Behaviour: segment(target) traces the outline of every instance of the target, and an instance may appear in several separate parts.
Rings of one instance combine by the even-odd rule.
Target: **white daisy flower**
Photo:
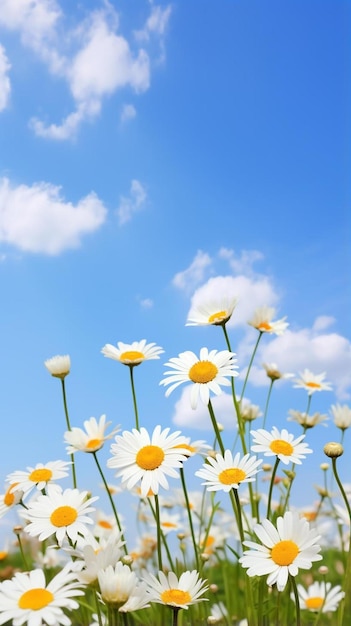
[[[192,457],[196,454],[203,455],[207,456],[207,455],[212,448],[211,446],[207,444],[204,440],[199,440],[191,441],[191,437],[184,437],[184,442],[176,447],[180,447],[185,450],[188,457]]]
[[[323,424],[324,427],[328,425],[324,423],[329,419],[327,415],[317,412],[312,415],[307,414],[307,413],[294,410],[289,410],[290,417],[287,417],[288,421],[292,421],[296,422],[306,429],[312,428],[318,424]]]
[[[70,564],[66,564],[62,570],[47,583],[42,569],[37,569],[27,572],[17,572],[12,579],[3,581],[0,585],[0,624],[10,622],[15,626],[40,626],[45,624],[69,626],[72,622],[62,609],[71,611],[79,607],[78,602],[72,597],[84,595],[83,590],[76,588],[81,585],[76,581],[75,575],[70,570]]]
[[[140,480],[141,497],[145,497],[149,494],[158,494],[160,485],[168,490],[169,485],[166,476],[179,477],[175,469],[181,467],[183,462],[188,458],[187,451],[182,449],[181,445],[184,441],[184,437],[180,436],[180,430],[169,435],[169,427],[161,431],[161,426],[157,425],[151,436],[143,426],[140,430],[124,431],[122,435],[118,435],[114,438],[116,443],[111,445],[111,451],[113,455],[107,462],[108,467],[118,470],[116,476],[120,476],[128,489],[132,489]]]
[[[264,429],[259,429],[255,431],[250,431],[255,445],[250,446],[252,451],[262,453],[266,456],[276,456],[285,464],[293,463],[297,464],[301,464],[301,459],[304,459],[306,455],[313,452],[306,443],[301,443],[305,437],[305,433],[295,439],[293,434],[289,433],[286,429],[279,430],[274,426],[270,432]]]
[[[110,439],[120,430],[120,426],[114,428],[108,435],[104,433],[106,429],[112,422],[106,422],[106,415],[102,415],[98,422],[94,416],[84,422],[85,431],[79,427],[74,427],[64,433],[64,441],[69,444],[66,448],[67,453],[72,454],[77,451],[81,451],[89,453],[93,453],[102,448],[106,440]]]
[[[123,555],[122,548],[125,542],[122,540],[122,536],[120,532],[116,530],[112,530],[108,538],[98,540],[92,535],[78,541],[76,549],[70,552],[75,558],[74,565],[78,568],[77,577],[82,583],[89,585],[97,581],[99,571],[105,569],[109,566],[115,566]]]
[[[107,604],[115,608],[122,612],[144,608],[149,605],[149,597],[146,592],[146,585],[141,585],[134,571],[128,566],[119,561],[114,567],[110,564],[106,569],[98,571],[98,579],[102,600]]]
[[[276,321],[272,321],[275,314],[275,309],[267,306],[263,306],[256,309],[252,318],[248,323],[255,328],[261,333],[267,333],[271,334],[282,335],[288,326],[289,325],[286,321],[286,316]]]
[[[95,510],[91,505],[99,497],[87,498],[89,492],[73,489],[59,490],[56,485],[48,485],[47,490],[47,495],[41,495],[33,502],[29,502],[26,509],[21,511],[21,515],[29,522],[24,529],[31,537],[38,537],[41,542],[54,534],[60,546],[66,537],[75,542],[79,535],[86,536],[89,532],[86,525],[93,524],[93,519],[86,515]]]
[[[2,518],[8,511],[19,503],[22,499],[23,495],[23,491],[16,490],[17,483],[13,483],[9,485],[7,490],[4,494],[0,495],[0,518]]]
[[[217,624],[226,621],[227,623],[229,617],[227,608],[223,602],[218,602],[220,603],[216,603],[211,606],[211,613],[207,619],[207,623],[210,624]]]
[[[116,360],[127,366],[134,366],[139,365],[146,360],[158,359],[160,354],[161,354],[165,351],[154,343],[147,344],[146,340],[144,339],[140,341],[135,341],[131,344],[127,344],[122,342],[118,342],[116,347],[110,344],[106,344],[101,351],[105,357]]]
[[[147,573],[143,577],[148,586],[149,597],[151,602],[159,603],[173,607],[188,609],[189,606],[207,599],[199,597],[208,589],[207,581],[199,578],[199,574],[196,570],[183,572],[178,579],[174,572],[169,572],[167,576],[161,571],[158,572],[159,581],[153,574]]]
[[[244,400],[242,404],[240,409],[241,417],[244,421],[251,422],[258,418],[262,416],[262,411],[261,411],[259,406],[257,405],[252,404],[250,401]]]
[[[230,297],[222,297],[224,298],[209,300],[199,304],[191,309],[188,315],[186,326],[224,325],[228,322],[232,315],[237,303],[237,297],[228,298]]]
[[[302,388],[308,391],[308,395],[311,395],[318,391],[326,390],[328,391],[332,390],[331,383],[324,381],[326,373],[322,373],[317,375],[312,373],[307,367],[303,372],[300,372],[300,378],[296,378],[295,381],[294,388]]]
[[[215,458],[208,457],[206,462],[201,469],[195,472],[195,475],[206,480],[202,484],[210,491],[223,491],[228,492],[232,489],[238,489],[241,482],[252,482],[255,478],[255,476],[259,470],[258,467],[262,462],[262,460],[257,460],[257,456],[251,456],[247,454],[240,459],[240,453],[236,453],[234,459],[230,450],[225,450],[224,457],[220,454],[216,454]]]
[[[227,377],[234,377],[238,375],[235,354],[226,350],[221,351],[213,350],[210,351],[204,347],[200,351],[200,357],[191,351],[180,353],[178,357],[172,358],[164,365],[173,369],[164,373],[165,378],[160,382],[160,385],[171,385],[167,390],[165,394],[167,398],[172,392],[176,388],[183,383],[191,382],[194,383],[192,388],[190,398],[191,406],[194,410],[197,405],[199,396],[204,405],[209,405],[210,395],[210,391],[219,396],[222,392],[221,386],[230,386],[231,384]]]
[[[344,598],[345,594],[341,589],[341,585],[332,586],[330,582],[325,583],[324,581],[322,582],[313,582],[306,590],[300,583],[297,586],[300,604],[300,608],[303,610],[308,610],[312,612],[318,612],[327,613],[336,611],[341,600]],[[294,595],[292,594],[292,598],[294,601]]]
[[[70,373],[71,364],[69,355],[57,355],[46,360],[44,363],[45,366],[51,375],[58,378],[63,379]]]
[[[94,515],[94,524],[93,533],[95,537],[100,538],[107,538],[111,533],[111,531],[118,530],[117,520],[113,514],[107,514],[103,510],[97,509]],[[119,521],[122,522],[123,516],[119,514]]]
[[[263,576],[268,574],[267,585],[271,586],[276,584],[278,591],[283,591],[286,585],[289,576],[296,576],[299,569],[310,569],[313,561],[318,561],[323,558],[319,553],[322,547],[317,543],[320,537],[315,530],[311,529],[309,523],[295,512],[287,511],[284,516],[277,519],[277,528],[267,519],[263,520],[261,524],[256,524],[253,529],[261,543],[257,543],[250,541],[244,541],[244,545],[250,549],[238,560],[244,568],[248,568],[247,572],[248,576]]]
[[[35,467],[27,467],[26,471],[19,470],[12,473],[7,476],[6,481],[12,484],[16,483],[16,487],[13,487],[13,491],[21,490],[26,495],[31,490],[36,487],[40,491],[44,490],[48,485],[69,475],[67,469],[72,463],[58,460],[44,464],[38,462]]]
[[[351,409],[347,404],[343,405],[337,404],[331,406],[331,412],[334,420],[334,424],[340,429],[344,431],[351,426]]]
[[[281,379],[288,379],[293,377],[295,375],[292,373],[282,373],[279,369],[276,363],[263,363],[263,366],[265,370],[268,377],[273,381],[275,381]]]

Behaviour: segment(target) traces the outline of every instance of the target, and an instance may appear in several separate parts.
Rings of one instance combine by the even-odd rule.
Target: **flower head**
[[[112,422],[106,422],[106,415],[102,415],[98,422],[94,416],[84,422],[85,431],[74,426],[71,430],[64,433],[64,441],[69,444],[66,448],[67,453],[74,453],[77,451],[81,451],[89,453],[93,453],[102,448],[106,440],[110,439],[121,429],[117,427],[111,431],[108,435],[104,433],[106,429]]]
[[[306,454],[313,452],[306,443],[301,443],[305,437],[304,434],[296,438],[285,429],[279,430],[275,426],[270,433],[264,429],[260,429],[251,432],[254,443],[250,448],[255,452],[260,452],[267,456],[276,456],[285,464],[291,463],[301,464],[301,459],[305,458]]]
[[[223,491],[228,492],[233,488],[238,489],[239,485],[244,482],[252,482],[258,471],[258,466],[263,462],[255,456],[250,457],[248,453],[240,459],[240,453],[237,453],[234,458],[230,450],[225,450],[224,457],[220,454],[216,454],[215,459],[208,457],[207,462],[201,469],[195,472],[195,475],[206,480],[202,484],[206,486],[209,491]]]
[[[5,493],[0,495],[0,519],[12,508],[18,504],[22,499],[23,495],[23,491],[16,490],[17,483],[11,483]]]
[[[274,363],[263,363],[263,366],[265,370],[267,375],[271,380],[273,382],[280,379],[287,379],[291,378],[295,375],[291,373],[283,373],[279,370],[278,366]]]
[[[336,611],[340,602],[344,597],[345,593],[341,589],[340,585],[332,586],[330,582],[325,583],[324,581],[322,582],[314,582],[306,589],[300,584],[297,585],[298,595],[299,595],[300,607],[303,610],[308,610],[311,612],[318,612],[327,613]],[[291,598],[294,599],[293,593]]]
[[[160,485],[168,490],[168,482],[166,476],[178,477],[175,468],[181,467],[183,462],[188,458],[187,450],[181,447],[185,442],[179,431],[169,434],[169,427],[161,431],[161,426],[156,426],[151,436],[143,426],[140,430],[125,431],[120,435],[115,436],[115,443],[111,445],[112,456],[107,462],[108,467],[118,470],[116,475],[122,477],[122,482],[126,483],[127,489],[132,489],[140,480],[141,496],[146,497],[150,492],[157,495]]]
[[[118,342],[116,347],[111,344],[106,344],[101,351],[105,357],[119,361],[123,364],[131,367],[139,365],[146,360],[158,359],[160,354],[161,354],[165,351],[154,343],[147,344],[146,340],[144,339],[140,341],[135,341],[131,344],[126,344],[122,342]]]
[[[199,574],[196,570],[183,572],[178,579],[174,572],[169,572],[167,576],[160,570],[158,574],[158,580],[153,574],[147,573],[143,576],[148,586],[148,590],[150,601],[163,604],[172,607],[183,608],[187,609],[191,605],[206,599],[200,597],[208,588],[207,581],[199,578]]]
[[[122,612],[126,612],[143,608],[148,606],[149,597],[146,592],[146,587],[140,583],[134,571],[120,561],[115,566],[109,565],[105,569],[101,569],[98,573],[98,579],[102,600],[108,605]]]
[[[312,562],[323,559],[319,553],[322,547],[317,543],[321,537],[311,528],[305,518],[300,518],[297,513],[287,511],[284,516],[278,518],[276,527],[267,519],[263,520],[261,524],[255,524],[254,530],[261,543],[257,543],[250,541],[244,541],[244,545],[249,548],[239,560],[244,568],[248,568],[247,572],[248,576],[262,576],[268,574],[267,583],[270,587],[276,583],[278,591],[284,591],[289,575],[296,576],[299,569],[308,569],[312,566]]]
[[[331,406],[331,412],[334,420],[334,424],[343,431],[351,426],[351,409],[347,404],[343,405],[337,404]]]
[[[267,333],[271,334],[282,335],[288,326],[289,325],[286,321],[286,316],[278,320],[272,321],[275,314],[275,309],[267,306],[263,306],[256,309],[252,318],[248,323],[255,328],[261,333]]]
[[[296,378],[295,381],[294,388],[302,388],[308,391],[308,395],[311,395],[318,391],[326,390],[331,391],[332,387],[330,383],[324,381],[326,374],[324,373],[317,375],[313,374],[310,370],[306,369],[301,373],[300,371],[300,378]]]
[[[47,624],[68,626],[72,622],[65,613],[63,609],[71,611],[78,608],[78,602],[72,599],[73,596],[84,595],[82,590],[77,588],[81,585],[76,580],[75,574],[70,571],[70,565],[68,564],[47,583],[42,569],[37,569],[27,572],[19,572],[10,580],[6,580],[0,584],[0,623],[3,624],[8,622],[18,626],[24,625],[33,626],[39,626]]]
[[[70,372],[71,363],[69,355],[57,355],[53,357],[48,359],[43,363],[53,377],[59,378],[63,380]]]
[[[13,485],[15,482],[15,487],[11,487],[13,491],[21,490],[25,495],[34,488],[40,491],[46,488],[48,484],[51,484],[58,480],[62,479],[68,475],[67,468],[72,464],[69,462],[64,462],[59,460],[57,461],[49,462],[45,464],[39,463],[34,467],[27,467],[26,471],[18,470],[8,475],[6,480]]]
[[[90,505],[99,498],[87,498],[88,492],[75,489],[67,489],[63,491],[55,485],[48,485],[47,490],[47,495],[40,495],[35,501],[28,503],[27,508],[21,514],[29,523],[25,526],[25,530],[31,537],[38,537],[40,541],[44,540],[51,536],[55,536],[59,545],[61,545],[66,537],[75,542],[79,536],[86,536],[89,532],[86,525],[93,523],[93,520],[86,515],[95,509]]]
[[[225,325],[228,322],[232,315],[237,303],[237,297],[221,297],[223,298],[209,300],[198,305],[190,310],[186,324],[186,326]]]
[[[159,384],[165,386],[170,385],[166,392],[167,398],[173,390],[183,383],[193,382],[190,399],[192,408],[196,408],[199,396],[205,405],[209,405],[210,395],[210,391],[217,395],[222,393],[221,386],[230,386],[230,382],[227,377],[233,377],[238,375],[236,362],[235,354],[226,350],[221,351],[213,350],[210,351],[206,348],[201,348],[199,358],[191,351],[180,353],[178,357],[172,358],[166,364],[171,370],[164,373],[165,378]]]
[[[306,429],[312,428],[318,424],[322,424],[326,426],[325,422],[329,419],[327,415],[317,412],[312,415],[310,415],[307,413],[294,410],[289,410],[290,417],[288,417],[288,421],[292,421],[296,422]]]

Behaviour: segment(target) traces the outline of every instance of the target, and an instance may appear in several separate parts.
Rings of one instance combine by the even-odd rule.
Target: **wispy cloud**
[[[83,236],[96,230],[104,223],[107,211],[102,202],[93,192],[84,197],[75,205],[63,198],[59,187],[43,182],[35,183],[31,186],[24,185],[12,186],[8,178],[1,178],[0,183],[0,241],[14,246],[23,251],[55,255],[67,249],[79,247]]]
[[[206,275],[206,270],[212,265],[212,259],[208,254],[200,250],[199,250],[189,267],[184,270],[177,273],[172,280],[172,284],[177,288],[188,292],[194,289],[197,285],[203,281]]]
[[[208,430],[212,429],[211,420],[209,414],[208,407],[199,402],[197,408],[193,410],[190,403],[190,386],[183,387],[179,400],[175,403],[174,412],[172,418],[173,423],[177,426],[197,429],[202,430]],[[233,410],[233,400],[231,394],[223,392],[221,395],[212,397],[211,401],[215,415],[222,426],[227,429],[237,429],[237,424]]]
[[[131,104],[125,104],[122,109],[121,114],[121,122],[123,123],[128,121],[136,117],[137,112],[135,106]]]
[[[134,179],[131,182],[130,192],[129,196],[120,196],[120,202],[118,208],[116,212],[119,220],[119,224],[122,225],[131,220],[134,214],[139,211],[143,209],[146,203],[147,199],[147,194],[145,189],[141,183],[138,180]]]
[[[4,110],[8,106],[10,95],[11,90],[11,86],[10,79],[8,74],[11,66],[6,55],[5,49],[0,43],[0,111]]]

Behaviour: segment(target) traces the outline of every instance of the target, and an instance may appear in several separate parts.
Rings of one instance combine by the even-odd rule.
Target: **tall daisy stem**
[[[279,457],[277,457],[275,463],[273,470],[269,488],[268,498],[267,511],[267,519],[270,519],[272,494],[275,478],[278,466],[280,461]]]
[[[118,528],[121,534],[123,539],[124,539],[123,533],[118,514],[109,488],[97,456],[96,452],[92,452],[93,456],[95,460],[96,464],[104,485],[107,494],[111,505],[116,522]],[[128,554],[126,543],[124,543],[123,547],[125,554]]]
[[[301,626],[300,604],[296,582],[294,577],[290,575],[290,580],[291,582],[294,595],[295,602],[296,616],[296,626]]]
[[[136,397],[134,381],[134,366],[130,364],[129,368],[130,372],[130,379],[132,392],[133,402],[135,417],[135,425],[137,430],[139,430],[139,421],[137,404]]]
[[[270,385],[267,396],[265,407],[263,421],[262,426],[263,430],[265,428],[266,418],[267,420],[268,408],[269,404],[271,395],[274,382],[274,379],[271,379]]]
[[[68,430],[71,431],[71,428],[69,416],[67,404],[66,392],[65,387],[65,380],[63,377],[61,380],[62,388],[62,390],[64,409],[67,427]],[[72,472],[73,487],[77,489],[77,483],[75,465],[74,454],[71,454]]]
[[[249,376],[252,365],[258,348],[259,343],[263,334],[263,331],[259,331],[259,334],[253,351],[251,357],[246,374],[241,394],[241,398],[240,401],[242,401],[243,400],[245,391]]]
[[[200,570],[200,565],[198,552],[198,548],[195,537],[194,529],[191,512],[190,505],[186,484],[184,472],[184,468],[182,466],[180,469],[180,474],[183,491],[186,504],[188,518],[189,524],[193,545],[195,559],[196,563],[196,567],[199,572]]]
[[[214,413],[213,408],[211,401],[209,399],[208,408],[210,415],[212,424],[221,453],[224,455],[225,450],[221,435],[219,430],[217,421]]]
[[[345,593],[345,597],[344,601],[340,603],[338,614],[338,626],[342,626],[346,603],[350,604],[351,569],[351,537],[349,540],[349,547],[345,571],[343,589]],[[334,476],[337,483],[350,519],[350,526],[351,524],[351,508],[343,486],[339,477],[336,465],[336,459],[335,456],[332,460],[332,467]]]

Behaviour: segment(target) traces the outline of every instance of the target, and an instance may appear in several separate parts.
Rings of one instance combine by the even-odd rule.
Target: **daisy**
[[[288,417],[288,421],[292,421],[296,422],[301,425],[304,429],[308,429],[313,427],[319,424],[323,424],[323,426],[328,426],[324,422],[329,419],[327,415],[321,414],[317,412],[312,415],[294,410],[289,410],[290,417]]]
[[[306,455],[313,452],[306,443],[301,443],[305,436],[304,434],[296,438],[285,429],[279,430],[274,426],[270,433],[264,429],[259,429],[251,432],[252,437],[255,445],[251,445],[251,450],[255,452],[260,452],[267,456],[275,456],[281,460],[285,465],[291,462],[297,464],[302,464],[300,459],[304,459]]]
[[[336,611],[341,600],[344,598],[345,594],[341,589],[341,585],[332,586],[330,582],[313,582],[306,590],[300,583],[297,586],[300,604],[300,608],[314,612],[318,612],[327,613]],[[294,601],[294,596],[292,593],[292,598]]]
[[[84,539],[78,541],[76,549],[70,553],[76,559],[74,564],[79,570],[76,577],[83,583],[88,585],[97,582],[99,571],[105,569],[109,566],[115,566],[122,556],[122,547],[124,543],[120,532],[116,530],[112,530],[107,540],[103,539],[97,540],[92,534]]]
[[[262,463],[262,459],[257,461],[257,457],[247,454],[240,459],[240,453],[237,453],[234,458],[230,450],[225,450],[224,457],[220,454],[216,454],[216,458],[208,457],[206,464],[203,465],[203,468],[195,472],[195,475],[206,480],[201,484],[206,486],[209,491],[223,491],[228,492],[233,488],[238,489],[241,482],[252,482],[258,471],[258,466]]]
[[[69,626],[72,622],[65,614],[63,609],[71,611],[78,608],[80,604],[71,597],[84,595],[83,590],[76,588],[81,585],[76,581],[75,575],[70,570],[70,564],[66,564],[62,570],[47,583],[42,569],[37,569],[27,572],[19,572],[10,580],[6,580],[0,584],[0,625],[8,622],[16,626],[39,626],[46,624]]]
[[[223,602],[219,602],[212,605],[211,609],[211,613],[207,619],[207,623],[210,624],[217,624],[228,620],[229,614],[228,616],[228,611],[224,603]]]
[[[14,491],[21,490],[26,495],[35,487],[40,491],[44,490],[48,485],[69,475],[68,474],[67,469],[72,463],[58,460],[44,464],[38,462],[35,467],[27,467],[27,471],[16,471],[8,475],[6,481],[12,484],[16,482],[16,486],[11,489]]]
[[[247,573],[250,577],[267,575],[267,585],[271,586],[276,584],[278,591],[283,591],[286,585],[289,576],[297,576],[299,568],[310,569],[313,562],[323,559],[319,553],[322,547],[317,543],[320,537],[310,526],[306,519],[302,518],[295,512],[287,511],[283,517],[277,517],[277,528],[267,519],[263,520],[261,524],[255,524],[254,530],[261,543],[257,543],[250,541],[243,541],[244,545],[249,548],[239,560],[244,568],[248,568]]]
[[[95,509],[90,505],[99,497],[87,498],[88,492],[75,489],[67,489],[63,491],[52,485],[48,485],[47,490],[47,495],[40,495],[34,502],[30,502],[27,506],[28,508],[21,512],[22,516],[29,522],[24,529],[31,537],[38,537],[40,541],[44,540],[51,536],[55,535],[59,545],[62,545],[63,541],[67,537],[74,542],[77,541],[79,535],[86,536],[89,532],[85,524],[93,524],[93,520],[86,515]]]
[[[70,372],[71,363],[69,355],[58,355],[48,359],[43,363],[49,372],[53,377],[57,377],[63,380]]]
[[[146,585],[140,588],[140,584],[136,574],[126,565],[119,561],[114,567],[110,565],[104,569],[98,572],[98,579],[102,600],[108,605],[124,612],[123,607],[133,595],[135,597],[135,591],[139,586],[139,591],[145,591],[138,597],[140,606],[137,608],[143,608],[149,605],[149,597],[146,593]],[[140,602],[142,594],[144,602]],[[128,610],[135,610],[134,608]]]
[[[89,453],[93,453],[102,448],[106,440],[110,439],[121,429],[118,427],[114,428],[108,435],[104,433],[106,429],[112,422],[106,422],[106,415],[102,415],[98,422],[94,416],[84,422],[85,430],[75,427],[64,433],[64,441],[69,444],[66,448],[67,453],[72,454],[77,451],[81,451]]]
[[[205,405],[209,404],[211,390],[216,395],[222,394],[221,385],[230,386],[231,384],[227,377],[234,377],[238,375],[235,355],[236,354],[227,350],[220,351],[214,350],[209,351],[208,349],[203,347],[200,351],[200,355],[199,359],[192,351],[181,352],[178,357],[170,359],[165,365],[176,371],[166,371],[164,374],[165,378],[160,382],[160,385],[171,385],[167,390],[165,394],[167,398],[173,390],[183,383],[192,382],[194,384],[191,390],[190,402],[193,409],[197,406],[199,396]]]
[[[251,404],[249,401],[244,401],[240,408],[241,418],[245,421],[246,421],[250,422],[262,416],[262,413],[258,405]]]
[[[237,298],[224,297],[216,300],[215,299],[204,302],[194,307],[190,310],[186,324],[186,326],[222,325],[224,325],[228,322],[232,315],[237,303]]]
[[[327,373],[322,373],[318,375],[313,374],[310,370],[306,369],[304,371],[299,373],[300,377],[295,379],[294,388],[302,388],[307,390],[308,395],[312,395],[317,391],[327,390],[328,391],[333,389],[330,382],[323,382]]]
[[[331,412],[334,420],[334,424],[340,429],[344,431],[351,426],[351,409],[347,404],[343,405],[337,404],[331,406]]]
[[[158,580],[153,574],[145,573],[144,578],[148,586],[148,590],[150,601],[167,605],[171,607],[188,609],[189,606],[208,599],[199,597],[208,589],[207,581],[199,578],[199,573],[195,570],[182,573],[179,579],[174,572],[169,572],[167,576],[161,571],[158,572]]]
[[[147,344],[146,340],[144,339],[140,341],[135,341],[131,344],[126,344],[122,342],[118,342],[116,347],[110,344],[106,344],[101,351],[105,357],[119,361],[123,364],[131,367],[139,365],[145,360],[158,359],[160,354],[161,354],[165,351],[154,343]]]
[[[16,483],[12,483],[4,494],[0,495],[0,518],[2,518],[10,509],[19,504],[23,496],[23,491],[15,490],[16,486]]]
[[[289,324],[285,321],[287,316],[275,321],[271,321],[275,314],[275,309],[267,306],[263,306],[256,309],[254,313],[253,317],[248,323],[255,328],[261,333],[267,333],[271,334],[282,335],[288,326]]]
[[[169,485],[166,476],[179,477],[175,468],[179,468],[188,457],[186,449],[182,449],[181,445],[185,441],[178,430],[169,435],[169,427],[161,431],[161,426],[157,425],[151,436],[143,426],[140,430],[124,431],[122,435],[117,435],[115,439],[116,443],[111,445],[111,451],[113,455],[107,462],[108,467],[118,470],[116,476],[121,476],[122,482],[126,484],[127,489],[131,489],[140,481],[141,496],[146,497],[149,493],[158,494],[160,485],[168,490]]]
[[[188,457],[191,457],[197,454],[206,456],[212,448],[211,446],[207,444],[204,440],[199,440],[191,441],[191,437],[184,437],[184,442],[178,446],[185,450]]]
[[[282,373],[279,369],[276,363],[263,363],[263,366],[265,370],[267,375],[271,380],[273,382],[280,379],[287,379],[291,378],[295,375],[291,373]]]

